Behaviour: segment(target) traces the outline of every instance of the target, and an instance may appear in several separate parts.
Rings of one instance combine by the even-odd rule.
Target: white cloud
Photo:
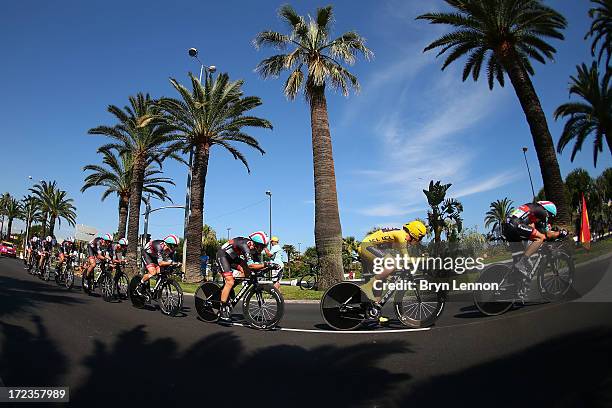
[[[408,104],[396,104],[374,129],[374,133],[382,146],[383,167],[362,169],[357,172],[368,184],[368,191],[383,190],[385,198],[391,196],[403,203],[399,206],[387,203],[377,204],[358,210],[364,215],[385,217],[409,214],[411,209],[423,209],[425,198],[422,191],[431,179],[453,183],[452,197],[460,197],[490,190],[513,181],[516,177],[511,173],[505,172],[474,180],[474,165],[478,159],[479,149],[468,131],[490,114],[507,92],[490,92],[483,83],[475,84],[462,84],[455,69],[441,73],[431,86],[421,84],[418,79],[431,81],[430,77],[419,75],[415,77],[415,83],[406,85],[411,94],[422,95],[418,100]]]

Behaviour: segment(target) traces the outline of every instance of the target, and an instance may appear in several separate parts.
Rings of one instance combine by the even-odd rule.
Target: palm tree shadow
[[[32,321],[36,328],[35,335],[23,327],[6,323],[0,321],[0,332],[4,338],[0,350],[0,376],[6,385],[21,386],[29,385],[34,386],[66,386],[61,381],[62,376],[66,373],[68,366],[67,357],[62,353],[54,342],[49,338],[48,333],[39,316],[32,316]]]
[[[89,372],[83,384],[71,394],[71,403],[108,407],[108,403],[123,405],[177,405],[197,402],[208,406],[229,403],[233,405],[270,403],[291,400],[291,406],[304,407],[315,405],[356,406],[385,394],[411,377],[405,374],[395,374],[376,366],[381,360],[397,355],[403,358],[411,351],[405,342],[380,342],[376,344],[364,343],[347,347],[328,345],[309,349],[296,345],[279,345],[262,348],[248,353],[239,338],[231,332],[223,331],[204,337],[183,351],[171,337],[151,340],[141,325],[120,334],[114,344],[108,345],[96,341],[93,353],[82,362]],[[367,382],[368,387],[357,387],[356,384]],[[307,387],[307,393],[300,387]],[[113,378],[119,380],[108,383]],[[295,395],[305,395],[301,399]]]
[[[30,310],[40,307],[47,303],[70,305],[75,305],[83,303],[81,299],[68,295],[66,289],[61,288],[53,285],[31,280],[22,280],[0,275],[0,317],[18,314]]]

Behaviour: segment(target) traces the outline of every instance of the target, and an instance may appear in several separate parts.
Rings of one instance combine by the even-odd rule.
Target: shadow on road
[[[6,385],[21,386],[25,385],[38,386],[63,386],[61,379],[67,370],[68,362],[66,357],[49,337],[47,330],[38,316],[33,316],[31,319],[35,327],[35,333],[32,333],[23,327],[0,322],[0,330],[3,340],[0,350],[0,376]]]
[[[377,344],[364,344],[342,348],[331,345],[310,349],[295,345],[282,345],[262,348],[254,353],[246,353],[238,337],[228,332],[217,333],[203,338],[185,350],[180,350],[172,338],[149,340],[143,326],[121,333],[111,347],[96,341],[94,353],[83,362],[90,372],[82,387],[72,393],[72,402],[100,405],[115,404],[178,405],[197,402],[207,406],[214,404],[238,406],[242,404],[269,405],[290,401],[291,407],[311,406],[320,398],[316,395],[327,395],[324,405],[353,406],[386,393],[411,376],[392,373],[376,366],[381,360],[396,354],[410,352],[405,342],[381,342]],[[117,386],[110,386],[109,378],[121,379]]]
[[[0,276],[0,317],[11,315],[42,307],[47,303],[69,305],[80,304],[84,302],[76,297],[66,295],[66,290],[56,286],[54,282],[47,282],[28,280],[20,280],[5,276]]]
[[[413,384],[398,396],[389,399],[381,405],[394,407],[417,406],[464,406],[469,402],[470,407],[506,407],[529,406],[554,407],[612,407],[612,330],[607,328],[579,332],[560,337],[531,347],[521,352],[461,371],[434,377],[428,380]]]

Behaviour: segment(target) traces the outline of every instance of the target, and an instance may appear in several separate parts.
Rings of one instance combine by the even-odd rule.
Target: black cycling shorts
[[[514,222],[506,222],[502,224],[502,231],[507,240],[511,242],[517,242],[527,240],[533,240],[533,236],[534,230],[531,226],[520,223]]]
[[[222,249],[219,249],[216,254],[216,261],[221,270],[222,277],[228,276],[232,274],[232,266],[236,266],[240,264],[240,259],[234,259]]]
[[[88,245],[87,248],[87,253],[89,258],[94,257],[92,258],[97,258],[98,253],[92,247]]]
[[[143,250],[142,253],[143,264],[144,264],[146,268],[151,265],[159,266],[157,257],[154,257],[146,251]]]

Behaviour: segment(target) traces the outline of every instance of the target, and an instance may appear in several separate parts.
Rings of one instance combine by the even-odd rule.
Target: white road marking
[[[308,329],[288,328],[278,327],[272,330],[275,331],[301,332],[310,333],[317,333],[340,334],[366,334],[391,333],[416,332],[421,331],[428,331],[432,329],[430,328],[397,329],[376,330],[372,330],[368,331],[364,330],[342,331],[331,330],[313,329]],[[243,327],[251,328],[251,326],[241,323],[233,322],[230,324]]]

